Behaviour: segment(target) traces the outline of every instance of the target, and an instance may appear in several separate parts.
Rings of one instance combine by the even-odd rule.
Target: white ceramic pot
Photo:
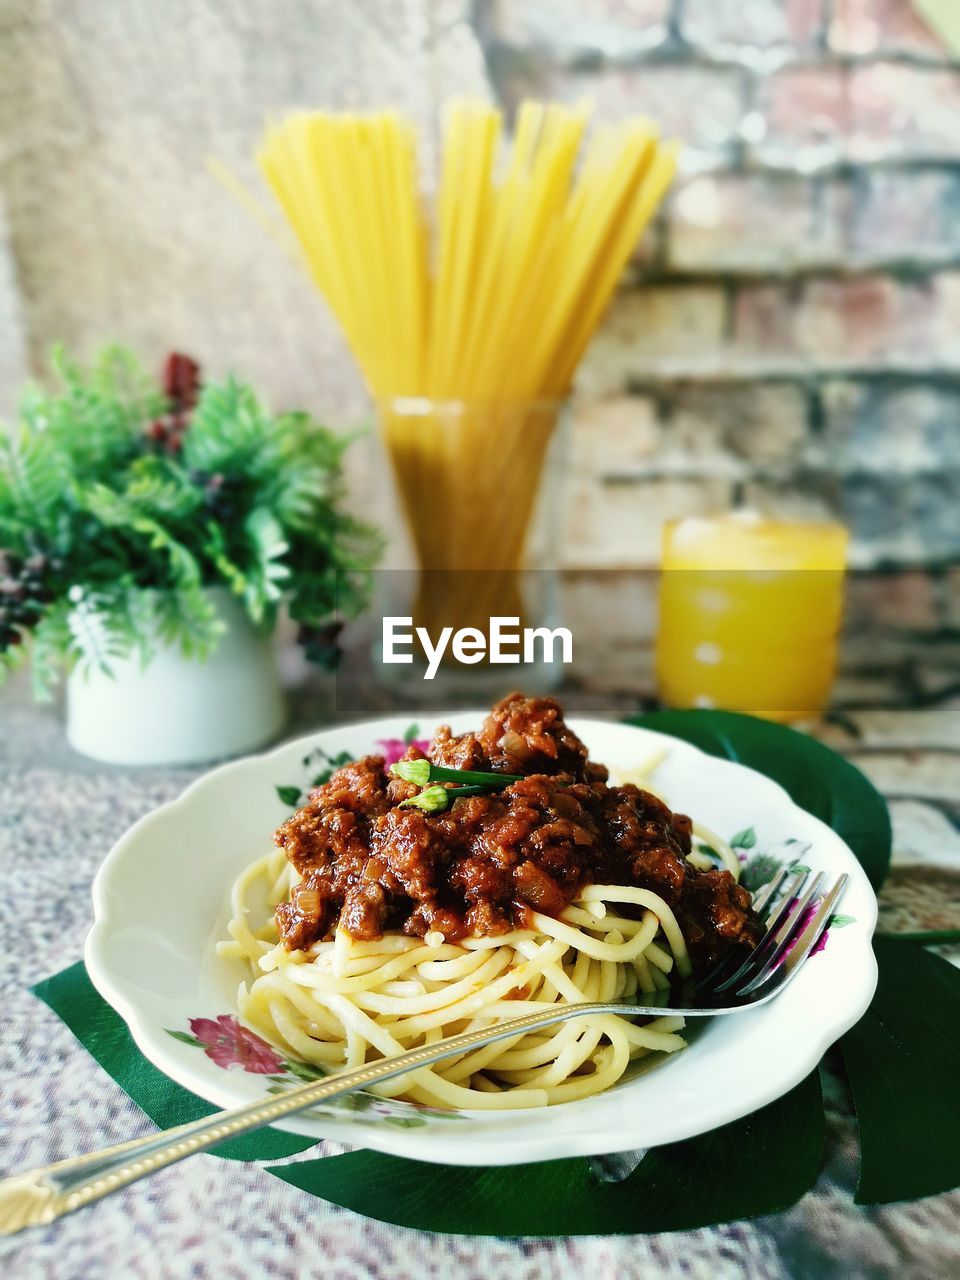
[[[227,629],[214,652],[205,660],[184,657],[177,646],[159,646],[143,670],[136,657],[113,662],[110,677],[97,669],[71,672],[67,685],[67,738],[75,750],[108,763],[132,765],[188,764],[237,755],[261,746],[276,736],[285,722],[286,708],[271,640],[255,629],[239,602],[223,588],[210,588],[210,594]]]

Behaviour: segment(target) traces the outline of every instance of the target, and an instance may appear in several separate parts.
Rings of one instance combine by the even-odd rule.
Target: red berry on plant
[[[194,408],[200,388],[200,365],[190,357],[180,353],[173,352],[166,359],[163,380],[165,393],[177,410]]]

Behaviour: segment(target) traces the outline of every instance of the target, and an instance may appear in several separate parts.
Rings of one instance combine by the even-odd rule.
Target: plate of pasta
[[[745,1013],[685,1025],[681,1017],[586,1016],[502,1040],[289,1118],[282,1128],[427,1161],[483,1165],[612,1153],[689,1138],[750,1113],[796,1085],[867,1008],[877,980],[871,945],[877,904],[864,872],[845,843],[769,778],[663,734],[622,724],[565,717],[556,700],[512,694],[485,711],[426,717],[416,725],[397,717],[333,728],[214,770],[132,828],[109,854],[94,883],[95,920],[84,954],[92,982],[126,1021],[140,1050],[169,1077],[217,1106],[232,1107],[324,1075],[558,1003],[668,996],[672,983],[754,945],[760,926],[751,895],[786,864],[850,877],[841,916],[835,916],[818,952],[779,998]]]

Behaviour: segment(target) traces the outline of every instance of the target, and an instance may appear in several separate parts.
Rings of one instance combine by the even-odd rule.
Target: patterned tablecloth
[[[254,1166],[200,1155],[48,1228],[0,1242],[0,1273],[14,1280],[83,1280],[290,1277],[321,1275],[327,1280],[366,1277],[511,1280],[589,1275],[593,1280],[652,1276],[693,1280],[861,1277],[935,1278],[960,1275],[959,1192],[917,1203],[865,1210],[853,1205],[858,1146],[849,1096],[838,1077],[828,1078],[828,1143],[824,1170],[815,1188],[789,1212],[713,1229],[656,1236],[510,1240],[429,1234],[379,1224],[304,1195]],[[106,851],[131,822],[180,791],[195,771],[109,769],[74,756],[64,744],[57,712],[35,710],[19,681],[0,696],[0,916],[3,956],[0,1063],[0,1124],[3,1170],[15,1171],[147,1133],[151,1123],[81,1048],[57,1018],[28,992],[28,985],[78,959],[91,917],[90,882]],[[895,868],[881,899],[881,928],[958,926],[960,913],[960,713],[949,699],[933,709],[860,712],[822,731],[826,739],[850,754],[890,798],[895,830]],[[319,724],[322,710],[301,702],[302,723]]]

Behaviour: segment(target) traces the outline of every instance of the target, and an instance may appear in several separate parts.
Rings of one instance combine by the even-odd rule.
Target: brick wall
[[[738,493],[772,510],[841,514],[854,528],[856,562],[863,566],[945,565],[960,558],[960,63],[902,0],[479,0],[474,13],[496,93],[509,108],[527,93],[572,99],[588,93],[604,118],[647,112],[686,142],[681,179],[587,359],[579,383],[576,436],[578,537],[572,564],[622,566],[655,561],[659,517],[717,509]],[[919,626],[941,596],[915,590]],[[946,605],[940,600],[929,622],[943,621]]]
[[[279,404],[306,404],[335,423],[354,424],[366,407],[352,360],[307,280],[205,170],[211,155],[255,182],[251,151],[265,118],[292,107],[400,105],[425,129],[450,92],[495,95],[510,107],[525,93],[594,97],[601,116],[646,110],[686,142],[683,173],[661,221],[648,236],[578,378],[569,564],[575,571],[654,564],[662,518],[726,507],[737,492],[778,511],[839,512],[854,526],[858,563],[921,570],[899,596],[886,577],[861,597],[865,613],[889,598],[888,621],[959,629],[960,551],[960,67],[903,0],[356,0],[279,6],[266,0],[144,0],[132,7],[100,0],[0,0],[0,200],[7,210],[0,236],[0,405],[8,404],[27,362],[39,372],[51,342],[62,339],[81,354],[120,336],[156,363],[172,344],[195,351],[214,374],[234,366]],[[371,503],[358,451],[356,502]]]

